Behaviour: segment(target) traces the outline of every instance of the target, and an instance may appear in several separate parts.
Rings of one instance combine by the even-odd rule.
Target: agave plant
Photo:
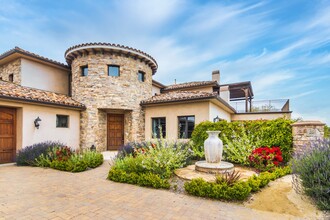
[[[218,184],[226,183],[228,186],[232,186],[233,185],[240,179],[241,175],[242,174],[238,171],[232,171],[234,172],[230,172],[220,173],[216,174],[215,181]]]

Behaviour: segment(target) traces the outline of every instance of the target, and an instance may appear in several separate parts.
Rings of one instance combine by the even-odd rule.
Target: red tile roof
[[[165,103],[178,102],[186,101],[205,100],[214,99],[221,103],[226,108],[230,111],[234,113],[237,111],[228,103],[219,97],[218,93],[216,92],[212,92],[192,91],[170,91],[172,92],[157,94],[148,99],[141,102],[140,104],[143,106],[148,105]]]
[[[43,61],[57,65],[65,68],[70,69],[70,67],[69,66],[65,64],[39,55],[28,51],[18,47],[16,47],[12,49],[7,51],[0,55],[0,60],[11,55],[15,53],[23,54],[23,55],[35,58]]]
[[[84,105],[76,101],[70,97],[66,95],[37,89],[21,86],[13,83],[0,80],[0,98],[2,99],[17,100],[21,101],[39,103],[52,105],[65,106],[75,108],[84,109],[85,107]]]
[[[157,63],[155,59],[153,57],[146,53],[140,50],[130,47],[118,44],[111,43],[99,42],[96,42],[92,43],[86,43],[75,45],[69,48],[65,51],[65,57],[69,51],[73,49],[80,48],[78,47],[91,46],[96,46],[94,45],[103,46],[109,46],[116,47],[133,51],[143,54],[151,59],[156,63]]]
[[[215,98],[219,95],[216,92],[212,93],[207,92],[195,91],[179,91],[175,92],[171,92],[159,94],[157,94],[149,99],[145,100],[141,102],[142,106],[144,104],[165,103],[165,102],[182,101],[191,100],[202,99]]]
[[[173,84],[165,87],[163,90],[163,91],[167,91],[181,89],[195,87],[204,86],[208,85],[219,86],[217,82],[215,81],[196,81],[194,82],[190,82],[177,84]]]

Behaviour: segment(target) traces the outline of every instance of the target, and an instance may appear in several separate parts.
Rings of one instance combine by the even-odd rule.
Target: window
[[[179,138],[191,138],[191,135],[194,129],[195,123],[195,116],[179,116],[178,118],[178,122]]]
[[[68,128],[69,126],[69,116],[67,115],[56,115],[56,127],[59,128]]]
[[[88,66],[82,66],[81,69],[81,76],[87,76],[88,74]]]
[[[138,74],[138,79],[140,82],[144,82],[145,80],[145,73],[141,71],[139,71]]]
[[[9,74],[8,80],[11,82],[15,81],[14,80],[14,75],[13,74]]]
[[[119,66],[111,65],[109,65],[108,68],[108,76],[113,76],[118,77],[120,74],[119,70]]]
[[[162,137],[165,138],[166,136],[166,119],[165,117],[161,117],[159,118],[152,118],[152,137],[155,138],[160,138],[162,133]]]

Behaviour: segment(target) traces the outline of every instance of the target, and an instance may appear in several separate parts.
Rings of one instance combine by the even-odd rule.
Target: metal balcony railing
[[[245,100],[241,101],[231,101],[230,103],[233,108],[235,108],[237,113],[259,112],[261,113],[268,112],[286,112],[290,111],[289,106],[289,99],[279,99],[275,100],[257,100],[247,101],[247,104]]]

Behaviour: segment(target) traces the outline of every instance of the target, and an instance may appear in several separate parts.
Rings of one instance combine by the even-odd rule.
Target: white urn
[[[220,131],[205,131],[207,132],[209,136],[204,142],[204,149],[206,161],[208,163],[220,163],[222,158],[223,146],[223,142],[219,139],[218,134],[219,136]]]

